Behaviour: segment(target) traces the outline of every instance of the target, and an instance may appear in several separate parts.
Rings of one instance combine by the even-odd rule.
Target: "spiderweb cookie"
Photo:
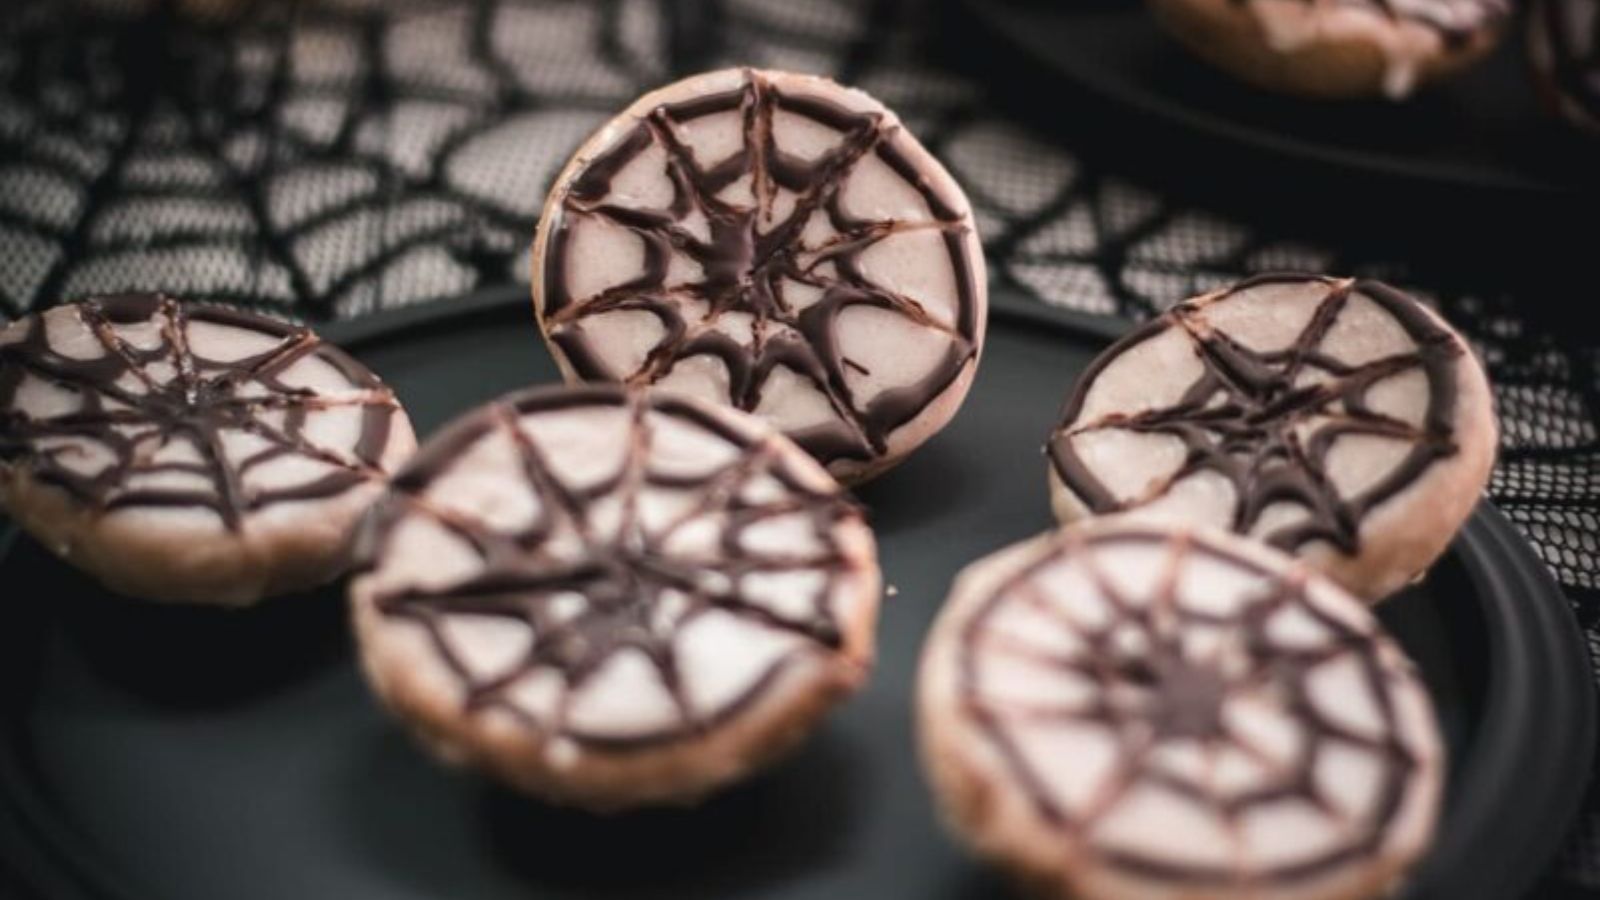
[[[940,164],[875,99],[822,78],[741,68],[694,76],[642,97],[585,143],[556,181],[540,222],[533,253],[534,299],[545,336],[568,379],[654,385],[733,406],[769,420],[846,482],[860,482],[889,468],[949,422],[968,390],[985,334],[986,284],[982,254],[966,197]]]
[[[971,846],[1047,896],[1095,900],[1247,897],[1328,900],[1385,895],[1428,846],[1439,810],[1443,759],[1431,704],[1412,667],[1359,601],[1287,556],[1237,536],[1106,522],[1041,536],[982,559],[961,573],[926,645],[918,686],[923,759],[949,823]]]
[[[119,592],[148,599],[235,605],[324,582],[346,568],[349,528],[416,444],[410,424],[394,395],[372,372],[306,328],[243,312],[186,303],[150,293],[86,300],[22,318],[0,331],[0,504],[45,546]]]
[[[837,483],[794,444],[756,418],[689,398],[606,385],[531,390],[471,412],[431,440],[396,480],[363,533],[363,568],[351,587],[360,656],[377,694],[446,760],[474,764],[547,799],[599,809],[693,800],[766,764],[807,734],[826,710],[860,686],[869,668],[880,586],[872,535]]]
[[[1049,443],[1053,504],[1065,523],[1091,515],[1126,513],[1222,528],[1250,535],[1307,560],[1365,599],[1383,598],[1432,564],[1476,505],[1490,474],[1498,435],[1484,370],[1456,332],[1414,299],[1379,282],[1300,275],[1265,275],[1180,304],[1111,347],[1079,378]]]

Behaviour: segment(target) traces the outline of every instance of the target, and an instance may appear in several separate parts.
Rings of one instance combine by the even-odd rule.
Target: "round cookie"
[[[152,293],[86,300],[23,318],[0,330],[0,505],[46,547],[118,592],[147,599],[237,606],[327,581],[347,568],[349,529],[416,445],[411,425],[392,392],[369,370],[307,329],[246,312],[183,303]]]
[[[473,764],[546,799],[601,810],[695,799],[772,761],[807,734],[827,710],[862,684],[870,668],[880,586],[872,534],[836,482],[811,458],[760,419],[690,398],[606,384],[517,393],[466,415],[430,441],[401,473],[362,531],[362,572],[350,586],[362,666],[380,697],[444,760]]]
[[[977,561],[960,574],[925,646],[919,678],[919,729],[923,762],[949,825],[971,846],[1044,896],[1094,900],[1196,900],[1245,896],[1261,900],[1335,900],[1386,895],[1427,848],[1436,823],[1442,787],[1442,749],[1430,702],[1411,665],[1358,600],[1287,556],[1236,536],[1105,521],[1039,536]]]
[[[943,167],[874,98],[819,77],[732,68],[691,77],[643,96],[589,139],[557,178],[539,224],[532,257],[533,295],[542,329],[567,379],[657,386],[734,406],[769,420],[847,483],[863,481],[889,468],[948,423],[967,393],[984,338],[987,303],[984,261],[967,199]]]
[[[1427,568],[1443,551],[1477,503],[1492,467],[1498,434],[1484,371],[1458,334],[1415,299],[1381,283],[1303,275],[1266,275],[1182,303],[1123,338],[1096,359],[1075,385],[1048,446],[1053,507],[1063,523],[1094,515],[1126,513],[1228,529],[1260,539],[1307,560],[1361,597],[1383,599]]]
[[[1595,134],[1600,134],[1600,0],[1534,0],[1528,19],[1528,51],[1536,82],[1548,106],[1569,123]]]
[[[1448,76],[1480,60],[1494,48],[1510,16],[1510,0],[1156,0],[1150,0],[1153,9],[1166,29],[1198,56],[1241,79],[1267,89],[1319,98],[1351,98],[1384,95],[1396,100],[1409,95],[1416,86]]]

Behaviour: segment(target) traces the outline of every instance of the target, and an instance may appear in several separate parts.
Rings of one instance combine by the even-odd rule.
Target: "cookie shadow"
[[[344,802],[352,844],[383,877],[446,896],[607,897],[745,897],[835,865],[846,856],[867,801],[859,753],[825,731],[773,769],[690,808],[659,808],[604,815],[551,806],[478,777],[433,764],[396,726],[374,731],[345,771]]]
[[[854,490],[855,496],[868,509],[868,520],[874,528],[886,533],[899,531],[917,524],[929,522],[962,508],[973,481],[969,463],[964,458],[955,442],[935,437],[899,466]]]
[[[987,900],[1016,896],[1026,896],[1023,884],[1006,879],[998,869],[985,866],[974,860],[969,860],[955,877],[949,879],[935,896],[940,900]]]
[[[839,738],[824,732],[779,766],[694,808],[651,809],[604,817],[537,803],[503,790],[486,792],[483,806],[492,847],[502,863],[537,884],[592,897],[746,896],[761,887],[827,868],[829,861],[844,858],[865,798],[855,756]]]
[[[55,631],[97,680],[148,703],[175,709],[201,710],[222,708],[275,692],[341,660],[348,652],[348,631],[341,587],[335,585],[302,594],[273,598],[255,607],[241,610],[163,604],[118,596],[56,557],[32,540],[20,540],[7,557],[8,578],[28,587],[20,593],[50,607],[42,626]]]

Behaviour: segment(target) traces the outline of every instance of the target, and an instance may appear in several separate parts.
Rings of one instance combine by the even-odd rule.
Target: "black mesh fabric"
[[[1541,331],[1518,312],[1539,299],[1500,291],[1463,292],[1431,283],[1396,260],[1350,258],[1332,247],[1168,198],[1132,173],[1107,169],[989,109],[980,86],[929,61],[919,36],[927,11],[915,2],[869,4],[852,0],[727,0],[715,14],[722,41],[703,42],[704,5],[637,0],[312,0],[244,5],[234,0],[99,0],[89,3],[11,1],[0,24],[0,320],[81,295],[137,288],[219,300],[316,322],[453,297],[487,286],[526,279],[526,250],[548,182],[582,137],[643,90],[693,69],[736,63],[830,74],[863,87],[890,104],[956,173],[975,204],[995,278],[1041,302],[1111,317],[1140,318],[1198,291],[1268,269],[1303,269],[1383,277],[1431,299],[1476,342],[1495,381],[1505,437],[1491,490],[1566,589],[1600,659],[1600,348],[1582,334]],[[1600,806],[1594,804],[1558,868],[1566,883],[1600,888]]]

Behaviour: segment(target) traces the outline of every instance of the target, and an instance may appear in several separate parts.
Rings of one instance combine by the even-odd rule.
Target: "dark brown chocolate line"
[[[101,511],[134,507],[196,507],[212,510],[229,530],[239,530],[247,513],[281,502],[317,500],[334,496],[377,476],[397,405],[392,393],[370,371],[303,328],[245,312],[178,302],[157,294],[133,294],[84,300],[70,307],[101,344],[103,355],[86,361],[65,356],[52,349],[41,315],[24,320],[22,340],[0,347],[0,460],[25,469],[38,481],[58,487],[86,506]],[[362,393],[362,429],[351,462],[310,442],[303,433],[309,411],[350,403],[284,384],[279,377],[298,360],[313,355],[337,370]],[[189,322],[204,322],[279,338],[280,344],[265,352],[237,360],[214,360],[195,354],[186,341]],[[249,469],[287,455],[302,455],[333,467],[336,471],[304,483],[268,490],[247,489],[242,478]],[[18,390],[28,374],[81,396],[83,409],[65,416],[36,420],[17,408]],[[41,442],[54,438],[90,439],[110,451],[114,462],[88,476],[60,460],[69,451],[40,448]],[[129,488],[128,481],[139,474],[182,471],[208,478],[211,489]],[[222,433],[231,429],[253,433],[269,445],[244,460],[229,460],[222,449]],[[204,461],[198,464],[157,464],[146,458],[178,436],[190,441]],[[150,350],[138,349],[118,337],[113,326],[157,321],[162,340]],[[168,363],[177,374],[166,386],[158,384],[145,369],[155,363]],[[282,429],[260,421],[262,411],[286,410]],[[141,382],[145,393],[124,389],[117,382],[129,376]],[[241,398],[237,392],[247,384],[262,389],[261,397]],[[122,435],[118,428],[139,428],[137,436]],[[107,400],[129,409],[108,409]]]
[[[721,361],[728,373],[732,405],[750,412],[760,404],[766,378],[780,365],[810,381],[828,398],[840,421],[790,434],[818,460],[870,460],[886,453],[888,435],[915,417],[954,382],[977,355],[976,285],[963,212],[940,194],[900,147],[907,137],[876,114],[856,112],[820,97],[780,92],[756,72],[747,70],[743,87],[656,107],[622,139],[590,161],[572,182],[552,213],[543,280],[544,311],[552,340],[580,377],[588,380],[654,383],[687,358],[705,354]],[[958,306],[954,330],[933,321],[916,302],[873,285],[860,271],[858,259],[870,246],[911,223],[861,221],[844,211],[839,190],[855,165],[866,153],[874,153],[922,196],[943,235],[957,280]],[[849,307],[862,305],[885,309],[950,335],[950,346],[938,363],[918,381],[884,392],[863,407],[851,393],[836,336],[839,317]],[[645,246],[645,272],[639,277],[592,298],[573,298],[566,287],[567,254],[574,215],[600,216],[635,233]],[[638,373],[617,373],[604,364],[581,325],[583,317],[624,310],[645,312],[659,319],[666,333]],[[663,148],[675,197],[667,209],[625,209],[605,204],[615,176],[650,146]],[[742,110],[745,147],[707,170],[676,137],[675,127],[701,117]],[[808,118],[845,135],[841,144],[810,162],[784,152],[771,135],[774,109]],[[693,335],[672,295],[688,293],[708,303],[711,318],[731,310],[752,314],[757,338],[749,348],[710,328]],[[802,267],[797,241],[809,218],[820,209],[845,240],[824,254],[838,275],[819,275],[816,263]],[[703,284],[668,285],[668,265],[674,249],[697,261],[704,273]],[[824,291],[820,301],[796,313],[780,298],[779,285],[786,278]],[[744,209],[717,199],[717,193],[746,175],[751,178],[756,208]],[[785,219],[763,230],[775,185],[797,194],[796,207]],[[691,210],[703,213],[711,238],[702,242],[674,224]],[[779,336],[771,324],[786,326],[802,339]]]
[[[1210,886],[1229,884],[1281,885],[1312,878],[1378,851],[1393,824],[1417,760],[1401,742],[1398,715],[1386,691],[1386,677],[1374,638],[1327,614],[1308,598],[1303,581],[1274,575],[1256,562],[1205,543],[1174,544],[1161,532],[1125,530],[1116,534],[1085,537],[1069,534],[992,591],[958,634],[957,690],[965,713],[995,750],[1042,817],[1080,841],[1088,839],[1098,819],[1141,778],[1150,779],[1198,804],[1210,804],[1234,830],[1250,809],[1289,799],[1303,800],[1335,815],[1313,780],[1323,742],[1334,739],[1364,747],[1385,761],[1378,806],[1357,823],[1360,829],[1334,849],[1295,864],[1251,871],[1185,864],[1133,852],[1094,848],[1110,864],[1148,878]],[[1092,632],[1063,619],[1060,623],[1084,640],[1090,660],[1062,660],[1059,667],[1101,684],[1133,683],[1152,693],[1150,704],[1132,715],[1148,725],[1152,740],[1119,751],[1121,775],[1105,801],[1086,815],[1073,815],[1058,805],[999,718],[1013,713],[983,699],[978,685],[977,655],[1001,651],[984,630],[1005,603],[1024,602],[1038,590],[1031,579],[1040,570],[1070,556],[1085,564],[1112,612],[1112,621]],[[1177,611],[1176,579],[1162,579],[1149,603],[1135,604],[1093,566],[1094,553],[1121,544],[1164,544],[1174,547],[1177,562],[1195,553],[1272,580],[1273,588],[1235,615],[1210,624],[1238,629],[1252,669],[1237,681],[1187,659],[1176,637],[1186,627],[1180,620],[1164,633],[1152,611],[1163,607]],[[1210,797],[1192,786],[1144,768],[1147,753],[1161,740],[1195,740],[1226,744],[1257,759],[1262,753],[1229,729],[1220,709],[1228,690],[1263,680],[1286,686],[1291,714],[1310,732],[1290,775],[1235,798]],[[1358,660],[1383,720],[1383,739],[1376,741],[1353,733],[1327,718],[1310,702],[1306,678],[1314,665],[1348,653]],[[1274,646],[1265,633],[1272,616],[1291,604],[1314,618],[1336,636],[1330,646],[1312,655]],[[1102,703],[1073,714],[1060,709],[1051,721],[1090,721],[1127,742],[1129,713]],[[1111,635],[1132,626],[1149,638],[1149,653],[1132,659],[1116,647]],[[1050,660],[1030,656],[1038,664],[1053,665]]]
[[[457,584],[437,589],[403,588],[381,592],[374,601],[381,614],[416,621],[428,630],[434,650],[465,686],[465,710],[502,709],[532,730],[558,733],[595,749],[623,752],[688,738],[720,725],[752,703],[801,650],[782,656],[740,696],[710,716],[692,716],[690,700],[678,680],[675,637],[695,617],[715,609],[803,638],[811,651],[837,652],[844,640],[828,604],[850,567],[831,535],[840,522],[861,515],[837,487],[818,487],[791,470],[774,447],[694,404],[668,395],[640,392],[607,382],[568,388],[538,388],[505,397],[458,420],[428,442],[396,477],[363,526],[357,544],[358,567],[368,572],[378,565],[393,531],[406,516],[428,515],[473,547],[485,564],[482,572]],[[678,726],[629,736],[586,734],[558,722],[536,721],[506,696],[513,683],[543,667],[561,672],[569,698],[616,654],[632,648],[649,658],[681,715]],[[538,497],[543,514],[524,528],[506,533],[432,508],[423,495],[470,447],[497,431],[510,435],[519,455],[523,487]],[[579,491],[561,483],[519,421],[523,416],[589,407],[618,407],[629,411],[632,436],[619,470],[603,479],[601,489]],[[478,681],[444,638],[440,625],[447,615],[471,613],[526,623],[535,637],[527,655],[510,670]],[[704,476],[662,475],[650,470],[647,412],[684,420],[742,450],[739,460]],[[628,512],[619,540],[598,539],[587,524],[591,506],[610,493],[623,492],[626,508],[632,509],[631,493],[646,485],[693,492],[696,501],[672,527],[655,536],[644,532]],[[785,617],[744,598],[741,578],[753,572],[806,569],[824,574],[805,618]],[[813,536],[824,551],[814,557],[754,555],[741,544],[745,530],[761,521],[793,512],[809,516]],[[661,545],[684,522],[717,512],[727,516],[719,561],[689,564],[675,560]],[[557,569],[540,553],[554,526],[551,517],[565,518],[585,544],[582,563]],[[789,493],[786,501],[752,506],[737,493],[752,476],[776,477]],[[688,609],[664,636],[650,622],[667,590],[687,597]],[[551,601],[565,590],[585,596],[585,610],[565,623],[552,618]]]
[[[1096,515],[1116,512],[1150,501],[1148,495],[1122,503],[1077,454],[1072,438],[1084,431],[1109,428],[1171,436],[1184,443],[1186,460],[1157,493],[1200,471],[1212,471],[1231,482],[1237,498],[1231,529],[1248,535],[1269,506],[1284,501],[1307,509],[1307,519],[1264,534],[1265,541],[1290,552],[1321,540],[1352,556],[1360,550],[1360,522],[1376,507],[1419,479],[1434,462],[1455,453],[1456,364],[1465,348],[1412,298],[1382,283],[1367,280],[1347,282],[1311,275],[1273,274],[1247,279],[1224,292],[1181,304],[1122,339],[1098,357],[1081,376],[1067,402],[1048,449],[1059,479]],[[1108,365],[1133,347],[1176,327],[1190,337],[1205,372],[1174,405],[1092,423],[1077,423],[1089,390]],[[1309,322],[1288,349],[1256,353],[1217,330],[1193,322],[1211,304],[1262,284],[1308,282],[1326,284],[1328,291]],[[1415,351],[1351,367],[1319,348],[1350,296],[1363,296],[1387,312],[1416,344]],[[1332,484],[1325,463],[1337,439],[1349,434],[1371,434],[1410,440],[1413,447],[1388,474],[1353,498],[1342,497]],[[1428,403],[1420,429],[1372,411],[1365,400],[1368,389],[1386,377],[1415,368],[1427,379]],[[1330,374],[1332,382],[1296,387],[1296,375],[1308,364]],[[1331,416],[1304,441],[1296,432],[1297,425],[1317,416]],[[1344,408],[1339,416],[1328,411],[1336,402]]]

